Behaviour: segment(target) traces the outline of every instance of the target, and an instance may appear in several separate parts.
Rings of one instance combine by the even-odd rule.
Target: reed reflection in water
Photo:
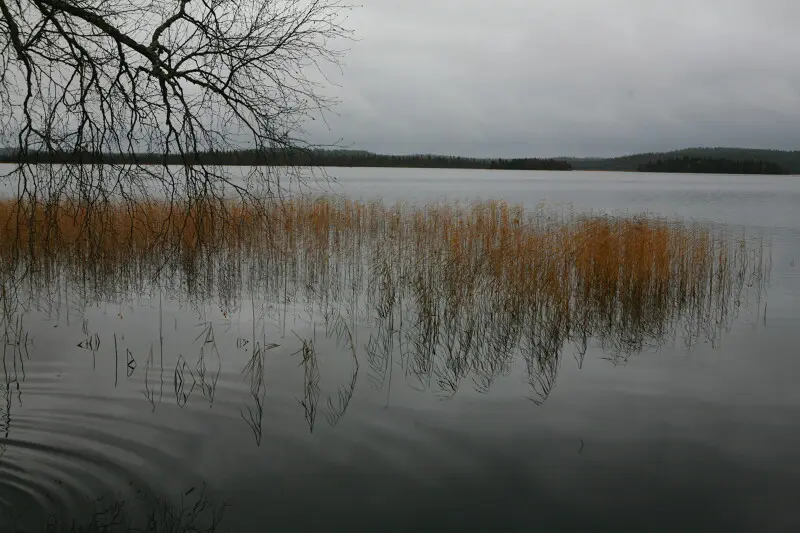
[[[232,202],[184,206],[155,202],[84,207],[77,201],[0,203],[5,345],[4,365],[16,364],[4,373],[16,382],[25,357],[15,355],[28,345],[22,338],[20,311],[31,308],[57,310],[67,296],[88,305],[142,297],[174,299],[196,307],[217,306],[226,320],[240,313],[254,320],[251,339],[237,339],[237,350],[249,343],[252,349],[245,371],[253,400],[242,415],[259,439],[256,421],[263,408],[263,359],[273,347],[254,302],[268,302],[273,323],[285,338],[287,315],[302,313],[309,325],[320,322],[328,337],[336,337],[353,374],[327,402],[326,420],[334,424],[347,408],[356,386],[360,358],[366,358],[370,380],[376,387],[391,386],[391,373],[400,369],[410,385],[452,395],[466,380],[485,392],[497,377],[509,374],[515,359],[525,359],[532,401],[543,402],[552,390],[565,346],[572,344],[580,365],[590,343],[595,341],[613,362],[680,336],[689,348],[701,339],[716,343],[748,298],[758,303],[769,276],[769,250],[761,238],[729,234],[729,230],[644,215],[617,217],[536,210],[489,201],[470,204],[388,205],[337,198],[303,197],[285,201]],[[222,361],[210,320],[196,338],[202,345],[198,361],[191,366],[182,356],[171,371],[177,403],[184,405],[195,390],[212,402]],[[297,332],[298,350],[304,370],[302,406],[311,430],[316,420],[320,373],[314,339]],[[101,345],[115,340],[87,332],[82,347],[96,353]],[[163,331],[156,333],[144,366],[147,373],[154,371],[153,350],[163,343]],[[132,373],[137,362],[115,350],[115,356]],[[153,403],[154,393],[148,388],[144,396]]]

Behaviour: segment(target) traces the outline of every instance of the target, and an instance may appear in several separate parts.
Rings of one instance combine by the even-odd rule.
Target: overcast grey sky
[[[343,74],[334,78],[341,103],[328,118],[329,132],[315,122],[309,131],[317,141],[342,143],[358,148],[391,153],[428,152],[483,156],[611,155],[694,146],[741,146],[800,150],[800,0],[367,0],[351,14],[349,22],[359,40],[348,45]]]

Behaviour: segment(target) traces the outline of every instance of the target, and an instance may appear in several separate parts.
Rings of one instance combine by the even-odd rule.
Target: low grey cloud
[[[348,23],[359,40],[348,44],[342,74],[330,73],[340,103],[326,118],[327,127],[320,121],[313,122],[308,134],[317,142],[337,142],[359,148],[392,153],[430,152],[480,156],[610,155],[693,146],[739,146],[790,149],[800,148],[800,35],[793,26],[800,20],[800,2],[793,0],[465,0],[370,0],[353,12]]]

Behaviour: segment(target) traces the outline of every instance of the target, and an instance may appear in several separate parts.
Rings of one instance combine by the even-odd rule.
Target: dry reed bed
[[[534,211],[492,200],[470,204],[392,205],[339,198],[302,197],[281,202],[221,203],[197,205],[155,202],[85,206],[67,200],[50,205],[0,201],[0,255],[6,267],[4,289],[20,274],[32,292],[65,282],[89,299],[108,299],[157,287],[212,299],[233,311],[245,295],[281,302],[295,301],[328,318],[331,308],[346,308],[350,317],[374,329],[366,346],[375,379],[380,380],[395,352],[404,360],[411,375],[449,390],[470,375],[483,387],[509,369],[517,351],[525,354],[534,389],[548,390],[563,344],[573,341],[581,354],[592,337],[615,353],[630,353],[650,343],[660,343],[680,326],[691,343],[702,335],[715,340],[734,316],[749,285],[761,288],[769,273],[762,243],[705,226],[644,216],[617,217]]]
[[[748,256],[761,250],[745,250],[746,242],[698,225],[694,227],[650,217],[622,218],[525,213],[522,207],[491,201],[468,205],[387,206],[341,199],[312,199],[306,197],[281,203],[246,204],[174,205],[163,203],[114,204],[86,209],[70,201],[51,205],[24,205],[11,201],[0,202],[0,253],[8,264],[16,260],[84,267],[96,265],[111,271],[121,265],[157,265],[169,258],[186,268],[208,259],[252,262],[287,263],[295,283],[308,276],[328,279],[332,268],[350,273],[378,257],[391,264],[398,278],[411,279],[412,271],[432,279],[443,277],[449,284],[470,285],[480,278],[518,298],[546,294],[563,300],[569,295],[607,309],[619,297],[666,297],[679,292],[684,301],[725,291],[721,284],[732,283],[732,269],[745,267]]]

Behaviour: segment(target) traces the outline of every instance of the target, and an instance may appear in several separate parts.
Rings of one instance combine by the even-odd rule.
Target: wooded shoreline
[[[282,166],[405,168],[439,168],[458,169],[566,171],[571,170],[634,172],[755,174],[800,174],[800,152],[718,148],[702,148],[663,153],[651,153],[612,158],[482,158],[427,154],[393,155],[353,150],[305,149],[262,151],[255,150],[215,151],[182,154],[59,152],[32,151],[22,154],[8,149],[0,151],[0,163],[61,164],[110,164],[165,165]]]

